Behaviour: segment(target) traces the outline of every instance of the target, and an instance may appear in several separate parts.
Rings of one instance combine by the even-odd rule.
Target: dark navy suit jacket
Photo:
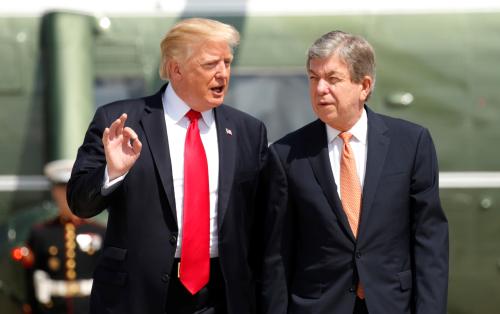
[[[269,190],[264,237],[265,241],[264,250],[265,258],[262,275],[262,313],[275,314],[291,313],[298,314],[352,314],[354,305],[356,285],[359,277],[364,287],[369,314],[395,314],[414,313],[423,314],[446,314],[448,274],[448,223],[440,204],[438,185],[438,168],[435,150],[429,132],[424,128],[405,121],[376,114],[365,106],[368,119],[367,160],[358,238],[354,238],[339,198],[329,159],[325,125],[319,119],[275,142],[270,149],[268,173],[269,179]]]
[[[120,101],[98,108],[78,154],[68,186],[68,202],[73,212],[82,217],[92,217],[107,208],[109,215],[103,253],[95,271],[91,300],[91,313],[148,314],[164,314],[168,285],[174,261],[178,231],[170,155],[184,152],[169,152],[168,140],[161,97],[165,86],[156,95],[139,99]],[[265,126],[258,120],[233,108],[222,105],[214,109],[218,137],[219,153],[218,216],[220,265],[225,280],[227,305],[229,314],[255,313],[255,283],[254,268],[257,262],[253,246],[258,183],[267,158],[267,138]],[[135,130],[143,145],[140,156],[119,187],[106,197],[101,194],[105,168],[105,157],[101,139],[103,130],[124,112],[128,114],[127,125]]]

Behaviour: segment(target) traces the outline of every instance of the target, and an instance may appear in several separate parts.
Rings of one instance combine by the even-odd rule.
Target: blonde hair
[[[161,59],[159,71],[160,78],[164,80],[169,80],[168,65],[169,60],[185,61],[192,55],[193,46],[207,41],[214,42],[226,42],[232,51],[238,45],[240,37],[238,32],[233,26],[214,20],[202,18],[189,18],[181,21],[172,27],[165,36],[160,45],[161,51]]]

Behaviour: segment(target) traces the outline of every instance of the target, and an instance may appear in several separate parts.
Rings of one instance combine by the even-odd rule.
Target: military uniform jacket
[[[45,223],[34,226],[31,231],[28,240],[28,245],[34,256],[34,265],[28,270],[27,283],[29,301],[34,313],[43,313],[86,314],[89,310],[89,299],[92,283],[92,274],[100,254],[105,228],[99,224],[83,222],[79,224],[63,221],[58,217]]]

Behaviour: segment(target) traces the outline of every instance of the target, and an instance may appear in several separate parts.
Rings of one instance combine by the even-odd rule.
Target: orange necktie
[[[338,135],[344,142],[341,159],[340,168],[340,189],[342,205],[347,217],[352,231],[355,237],[357,238],[361,204],[362,193],[360,181],[357,174],[355,158],[354,154],[350,145],[350,141],[352,134],[345,132]],[[359,282],[356,293],[359,298],[364,299],[364,290]]]
[[[200,135],[198,125],[198,121],[201,116],[200,112],[190,110],[186,115],[190,121],[186,136],[184,158],[184,196],[182,237],[181,258],[179,273],[180,280],[190,293],[194,295],[208,283],[209,279],[210,266],[209,245],[209,233],[210,229],[209,220],[209,190],[208,167],[206,155]]]

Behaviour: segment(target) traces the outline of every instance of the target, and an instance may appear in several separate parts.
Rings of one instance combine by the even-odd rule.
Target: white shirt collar
[[[366,111],[367,110],[363,109],[362,114],[360,118],[351,129],[347,131],[353,135],[353,137],[363,144],[366,144],[367,132],[367,128],[368,128]],[[326,124],[327,137],[328,143],[330,143],[342,132],[334,128]]]
[[[167,117],[167,123],[178,123],[187,113],[191,109],[175,92],[171,84],[168,84],[166,89],[162,97],[164,111]],[[204,122],[209,128],[214,121],[214,116],[213,109],[210,109],[201,113]]]

